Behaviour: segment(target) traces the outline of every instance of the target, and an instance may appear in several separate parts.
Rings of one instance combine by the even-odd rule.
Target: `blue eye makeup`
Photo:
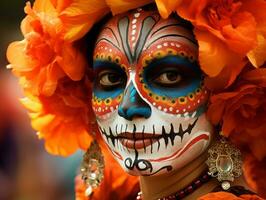
[[[144,68],[143,75],[143,80],[150,90],[158,95],[167,97],[176,98],[181,96],[185,96],[200,87],[202,79],[202,73],[199,67],[196,62],[192,62],[187,59],[183,57],[177,56],[166,56],[166,57],[158,59],[153,60],[148,66]]]
[[[122,70],[118,64],[111,62],[107,61],[95,60],[93,64],[94,74],[95,72],[95,77],[93,89],[94,95],[98,97],[103,99],[106,98],[114,98],[123,92],[123,91],[125,87],[127,78],[126,73]]]

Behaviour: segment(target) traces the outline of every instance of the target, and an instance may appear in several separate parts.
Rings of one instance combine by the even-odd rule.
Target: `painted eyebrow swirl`
[[[133,52],[131,52],[128,37],[129,22],[129,18],[127,17],[125,17],[119,20],[118,24],[118,28],[120,36],[120,37],[122,40],[122,46],[125,53],[128,59],[129,63],[133,63],[133,62],[138,60],[141,53],[148,37],[152,29],[156,23],[155,19],[151,16],[148,16],[143,20],[142,25],[140,31],[140,35],[137,41],[135,51]]]
[[[141,53],[145,44],[149,34],[153,28],[156,23],[155,19],[150,16],[144,19],[142,24],[140,37],[138,39],[135,51],[135,60],[138,60]]]
[[[173,37],[184,38],[192,43],[197,46],[197,42],[193,40],[192,40],[189,38],[183,35],[179,34],[168,34],[166,35],[165,35],[158,37],[151,41],[147,47],[148,48],[154,43],[160,39],[167,37]]]
[[[118,28],[120,37],[122,41],[122,45],[124,52],[126,55],[130,63],[134,62],[133,61],[132,54],[130,50],[130,47],[128,41],[128,35],[129,23],[129,19],[128,17],[124,17],[118,21]]]
[[[158,32],[170,27],[175,27],[179,26],[184,28],[187,29],[187,28],[184,24],[180,23],[174,23],[172,24],[168,24],[159,28],[152,33],[151,36],[151,38],[154,34],[158,33]]]

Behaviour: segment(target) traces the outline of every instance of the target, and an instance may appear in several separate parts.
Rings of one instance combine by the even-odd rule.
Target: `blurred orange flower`
[[[263,199],[256,195],[244,195],[236,196],[233,194],[226,192],[217,192],[215,193],[210,193],[199,198],[197,199],[200,200],[226,200],[224,199],[229,200],[263,200]]]
[[[43,138],[45,141],[45,146],[47,151],[52,154],[66,156],[74,152],[79,148],[83,149],[87,149],[92,139],[91,131],[92,127],[91,123],[89,121],[95,120],[92,110],[88,110],[91,108],[90,101],[89,85],[84,83],[84,81],[74,82],[70,80],[61,80],[58,85],[56,92],[51,97],[42,96],[36,97],[28,95],[23,99],[21,101],[24,106],[29,110],[29,115],[32,121],[32,126],[38,133],[39,138]]]
[[[244,174],[246,178],[246,180],[249,186],[260,194],[261,196],[266,197],[266,179],[265,181],[266,173],[266,158],[262,159],[264,160],[259,161],[250,154],[245,156],[245,160],[243,168],[244,170]]]
[[[170,3],[166,0],[156,0],[158,8],[162,16],[166,18],[171,12],[175,11],[183,18],[191,22],[195,28],[194,32],[199,44],[199,60],[201,68],[206,74],[212,78],[218,79],[220,83],[215,85],[209,84],[213,89],[223,88],[229,86],[235,79],[246,63],[245,59],[247,55],[254,67],[260,67],[266,60],[266,44],[265,40],[266,36],[266,25],[265,21],[266,17],[266,2],[262,0],[256,0],[252,1],[244,0],[239,0],[235,1],[231,0],[195,0],[188,2],[177,0]]]
[[[86,197],[85,194],[86,187],[82,181],[80,176],[77,176],[75,182],[76,200],[86,200],[91,199],[95,200],[112,199],[136,199],[138,191],[140,191],[138,181],[138,177],[131,176],[126,173],[119,165],[104,145],[102,148],[105,161],[106,165],[105,167],[104,178],[99,187],[94,190],[90,198]]]

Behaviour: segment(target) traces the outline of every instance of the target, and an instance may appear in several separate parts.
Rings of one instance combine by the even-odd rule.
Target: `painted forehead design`
[[[100,59],[115,62],[127,68],[131,67],[133,63],[137,63],[144,53],[150,54],[151,49],[163,47],[164,44],[168,46],[167,42],[173,46],[180,46],[180,42],[187,50],[187,54],[191,54],[191,56],[195,58],[197,53],[197,43],[194,38],[192,33],[184,22],[178,19],[172,18],[165,20],[160,18],[158,12],[154,11],[143,11],[139,9],[123,15],[117,16],[113,18],[103,27],[102,31],[97,40],[94,55],[94,60]]]

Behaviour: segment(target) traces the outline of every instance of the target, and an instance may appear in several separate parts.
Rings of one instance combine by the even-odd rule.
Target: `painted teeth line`
[[[178,130],[173,130],[175,129],[172,123],[170,126],[170,130],[166,130],[165,126],[162,126],[161,133],[161,135],[155,136],[155,128],[154,124],[153,126],[153,135],[154,137],[151,138],[151,140],[157,140],[158,146],[158,151],[160,147],[160,142],[158,141],[162,138],[163,138],[166,148],[169,144],[169,139],[170,141],[172,146],[174,145],[174,141],[176,136],[180,137],[182,142],[184,136],[186,133],[191,134],[192,131],[198,120],[198,117],[193,123],[188,125],[186,129],[183,128],[182,124],[179,124]],[[110,144],[111,143],[115,148],[117,144],[118,146],[118,139],[125,139],[118,136],[117,132],[118,130],[117,129],[118,125],[116,125],[115,130],[115,131],[112,131],[111,127],[108,128],[108,131],[100,127],[101,132],[105,137],[108,143]],[[135,140],[136,129],[137,131],[135,123],[133,126],[133,132],[132,130],[133,137]],[[143,138],[142,139],[144,144],[144,136],[145,126],[143,126],[142,133]],[[121,123],[121,129],[120,134],[121,134],[123,130],[123,126]],[[127,131],[128,125],[126,125],[125,128],[125,132]],[[152,146],[151,144],[151,154],[152,152]],[[146,147],[144,147],[144,151],[146,151]],[[115,132],[116,134],[117,135],[112,134]]]

